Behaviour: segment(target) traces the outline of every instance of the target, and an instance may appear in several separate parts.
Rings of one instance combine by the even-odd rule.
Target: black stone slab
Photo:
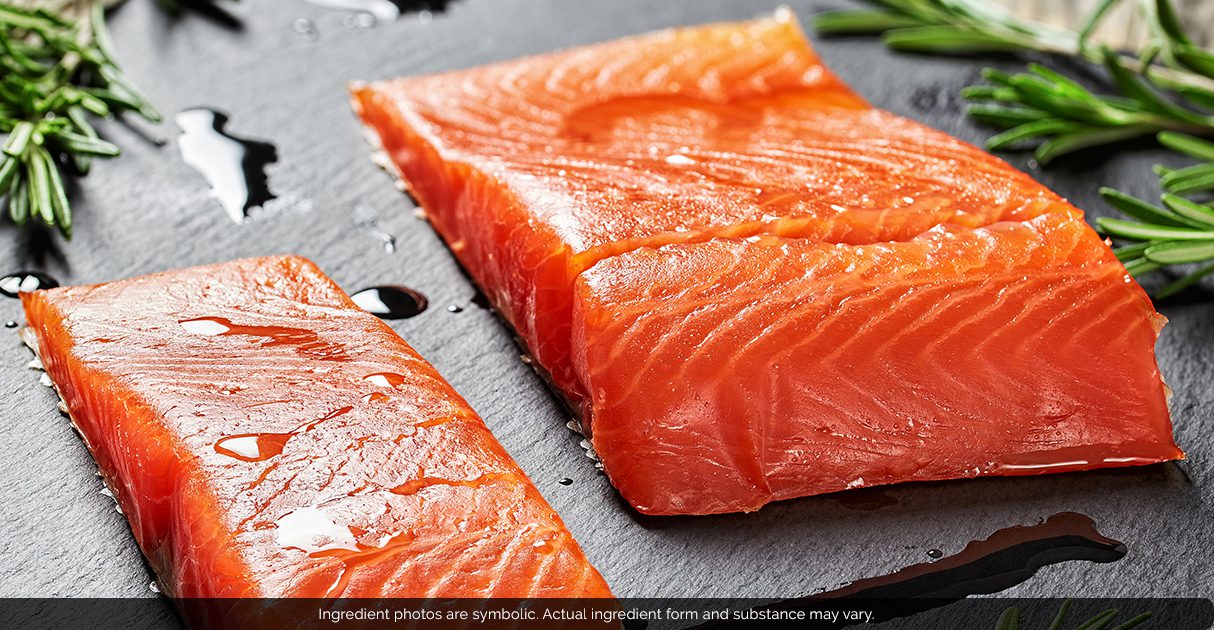
[[[1158,347],[1162,369],[1172,385],[1177,436],[1191,459],[1184,464],[1042,477],[905,485],[883,491],[897,502],[877,509],[829,496],[782,502],[754,514],[698,518],[638,518],[624,506],[584,454],[561,409],[521,357],[506,327],[472,301],[475,292],[431,228],[414,216],[410,202],[374,164],[346,100],[346,81],[442,71],[677,25],[749,18],[788,3],[802,18],[836,2],[704,0],[458,0],[428,18],[414,14],[371,28],[358,27],[346,15],[298,1],[248,1],[230,5],[244,26],[233,30],[200,16],[169,17],[152,1],[132,0],[113,14],[112,25],[120,59],[131,76],[167,115],[164,125],[106,123],[101,128],[127,155],[97,163],[76,194],[76,239],[50,252],[7,223],[0,225],[0,272],[41,267],[66,284],[88,283],[245,256],[292,252],[310,257],[350,292],[372,285],[403,284],[424,292],[431,302],[426,313],[390,323],[467,397],[561,515],[618,595],[798,597],[928,560],[930,549],[949,555],[997,530],[1070,510],[1091,516],[1102,533],[1127,544],[1128,556],[1110,564],[1071,562],[1050,566],[1006,593],[1018,596],[1210,596],[1214,579],[1214,493],[1211,489],[1214,309],[1204,294],[1162,307],[1171,321]],[[0,596],[152,596],[149,574],[123,520],[102,490],[87,452],[27,363],[31,357],[12,328],[0,332],[0,515]],[[977,78],[981,62],[895,55],[868,39],[819,41],[821,54],[841,76],[874,103],[977,143],[990,133],[963,117],[956,90]],[[279,196],[241,226],[229,220],[201,177],[180,160],[172,114],[201,105],[228,113],[227,133],[276,143],[278,161],[268,167],[270,188]],[[1029,169],[1034,176],[1096,215],[1104,212],[1095,188],[1106,182],[1146,197],[1158,194],[1150,164],[1174,159],[1150,148],[1106,159],[1098,154],[1051,170]],[[0,298],[0,320],[22,320],[18,301]],[[384,247],[385,234],[396,238],[395,252]],[[144,137],[168,139],[160,148]]]

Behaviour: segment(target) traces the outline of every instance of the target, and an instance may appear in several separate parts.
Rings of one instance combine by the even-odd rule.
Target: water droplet
[[[262,461],[281,454],[287,442],[293,437],[294,433],[265,433],[263,434],[245,434],[229,436],[222,439],[215,443],[214,448],[218,453],[247,462]]]
[[[459,313],[464,310],[461,306],[457,305],[449,305],[446,310],[450,313]]]
[[[232,330],[229,326],[213,318],[199,318],[188,320],[180,321],[179,325],[187,332],[194,334],[211,336],[224,334]]]
[[[5,324],[5,327],[11,329],[19,327],[17,322],[12,320],[8,320]]]
[[[559,480],[558,484],[565,486],[569,486],[573,484],[573,480],[570,478],[566,477]]]
[[[228,119],[225,114],[207,108],[194,108],[181,111],[174,119],[182,131],[178,144],[183,161],[201,174],[211,187],[213,195],[234,222],[243,223],[249,209],[261,206],[277,196],[268,187],[267,165],[277,162],[277,149],[270,143],[235,136],[223,131]]]
[[[306,41],[315,41],[319,39],[319,31],[316,25],[312,20],[305,18],[298,18],[293,23],[293,29],[296,33],[301,35]]]
[[[151,592],[159,594],[161,591],[156,581],[153,581],[149,583],[148,587]]]
[[[400,374],[384,372],[372,374],[363,379],[377,386],[384,387],[396,387],[400,385],[404,382],[404,377]]]
[[[348,527],[338,525],[321,510],[314,507],[303,507],[290,512],[277,520],[277,541],[282,547],[300,549],[310,554],[335,549],[357,551],[358,547],[352,532]]]
[[[345,16],[342,23],[348,28],[369,28],[374,27],[377,23],[375,16],[369,13],[358,13]]]
[[[348,358],[344,347],[336,343],[324,340],[316,330],[284,326],[264,326],[239,324],[223,317],[203,317],[178,321],[183,329],[194,334],[209,336],[241,335],[264,339],[262,347],[292,346],[297,353],[312,358],[328,361],[344,360]],[[304,369],[315,372],[318,368],[312,367]]]
[[[0,278],[0,293],[8,297],[17,298],[20,293],[30,292],[42,289],[48,289],[60,286],[58,281],[45,273],[33,271],[17,271]]]
[[[428,305],[428,299],[419,292],[406,287],[389,285],[367,288],[351,295],[351,299],[360,307],[382,319],[404,319],[413,317],[425,311]]]
[[[944,554],[943,554],[942,550],[933,548],[927,551],[927,555],[933,559],[937,559],[942,558]]]
[[[688,166],[696,164],[695,160],[684,155],[678,154],[673,154],[665,157],[665,161],[667,164],[679,166]]]

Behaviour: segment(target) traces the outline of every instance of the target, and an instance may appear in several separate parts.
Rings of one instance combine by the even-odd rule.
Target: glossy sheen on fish
[[[407,78],[355,87],[353,104],[379,140],[433,224],[556,383],[574,401],[582,396],[568,360],[571,286],[578,274],[603,258],[644,246],[767,233],[858,243],[910,237],[943,222],[975,226],[1003,219],[1035,216],[1050,208],[1075,211],[1030,178],[978,149],[909,120],[873,109],[824,67],[789,13],[783,12],[771,19],[668,31],[444,75]]]
[[[776,349],[747,315],[780,302],[761,282],[765,273],[811,274],[804,256],[768,260],[777,270],[739,261],[729,302],[735,313],[706,301],[704,308],[730,320],[732,347],[715,347],[711,328],[684,329],[690,315],[667,308],[680,283],[695,279],[678,268],[685,261],[733,262],[716,248],[731,247],[738,261],[763,258],[771,236],[790,247],[854,254],[857,267],[878,250],[867,245],[910,243],[941,226],[957,232],[1052,217],[1092,245],[1079,250],[1109,271],[1101,279],[1137,296],[1142,326],[1154,331],[1156,316],[1138,287],[1125,281],[1107,247],[1082,222],[1082,213],[1020,171],[968,144],[906,119],[872,108],[823,66],[789,12],[763,20],[674,30],[442,75],[405,78],[354,87],[354,105],[435,227],[568,400],[576,405],[613,482],[638,509],[654,513],[694,513],[754,509],[767,500],[877,482],[851,473],[795,465],[798,460],[842,458],[834,449],[885,452],[864,442],[861,427],[837,427],[844,440],[821,444],[810,430],[832,432],[831,422],[873,424],[874,440],[896,418],[926,438],[942,416],[903,417],[896,405],[843,410],[830,422],[796,402],[809,395],[851,400],[825,388],[815,391],[814,364],[774,365]],[[913,390],[887,382],[889,371],[856,374],[847,391],[881,401],[893,390],[960,418],[980,418],[980,411],[949,400],[951,389],[975,387],[981,378],[924,374]],[[784,451],[789,466],[757,464],[763,417],[777,418],[802,446]],[[942,297],[971,288],[972,280],[936,256],[919,260],[921,273],[934,273]],[[1140,396],[1163,401],[1151,344],[1138,344],[1128,360],[1137,374],[1153,377]],[[969,470],[921,472],[890,457],[887,481],[980,474]],[[686,370],[711,356],[714,370],[741,378],[736,386],[712,385]],[[789,321],[771,319],[766,325],[804,325],[812,316],[806,295],[782,306]],[[848,345],[842,362],[861,363],[884,339],[878,336]],[[900,367],[926,358],[907,345],[882,351],[887,360]],[[647,298],[660,316],[646,318],[643,336],[613,317],[640,317]],[[628,389],[642,354],[658,365],[640,389]],[[1106,323],[1088,332],[1096,347],[1121,337],[1122,330]],[[651,469],[642,494],[638,470],[657,449],[672,459]],[[695,497],[718,480],[739,492],[735,497]],[[1030,282],[1020,288],[1045,301],[1056,285]],[[1040,399],[1033,412],[1043,419],[1053,412],[1048,394],[1020,392]],[[1090,375],[1097,390],[1121,376],[1111,368]],[[628,449],[671,427],[686,427],[635,452]],[[1167,408],[1154,404],[1149,427],[1167,426]],[[977,312],[971,325],[994,335],[984,313]],[[944,340],[950,330],[932,327],[916,334]],[[1010,332],[1025,338],[1035,332],[1015,319]],[[1046,370],[1050,357],[1018,356]],[[818,344],[813,328],[801,331],[807,344]],[[881,308],[904,309],[905,300],[892,300]],[[1072,308],[1069,302],[1049,300],[1054,309]],[[687,356],[663,354],[677,344]],[[662,251],[665,265],[646,258]],[[678,461],[686,473],[665,465]],[[736,448],[755,450],[747,459]],[[836,291],[829,280],[818,289]]]
[[[166,593],[175,597],[608,597],[608,589],[557,516],[464,400],[390,328],[358,307],[310,262],[296,257],[268,257],[186,269],[94,286],[64,288],[21,295],[36,349]]]
[[[1151,351],[1164,320],[1104,244],[1079,218],[1053,214],[974,230],[942,226],[908,241],[855,246],[769,236],[639,249],[599,263],[579,278],[574,333],[575,363],[592,398],[594,445],[614,483],[637,509],[655,514],[748,511],[774,500],[903,481],[1028,474],[1159,462],[1182,456],[1172,441],[1165,396]]]

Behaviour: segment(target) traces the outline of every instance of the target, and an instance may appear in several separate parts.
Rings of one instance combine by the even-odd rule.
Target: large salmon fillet
[[[22,294],[31,340],[165,592],[174,597],[609,597],[608,588],[554,512],[462,398],[388,326],[359,308],[309,261],[295,257],[267,257],[192,268],[97,285]]]
[[[1074,207],[1009,165],[962,141],[867,105],[822,64],[789,12],[750,22],[678,29],[457,72],[355,85],[353,105],[430,220],[566,399],[581,413],[583,425],[614,484],[636,508],[654,514],[753,510],[768,500],[901,480],[1009,473],[1011,468],[984,465],[1013,447],[1009,422],[1054,422],[1077,430],[1059,432],[1051,450],[1089,445],[1085,437],[1106,427],[1105,444],[1119,443],[1116,427],[1137,426],[1153,431],[1135,464],[1177,457],[1151,344],[1138,337],[1131,354],[1115,357],[1131,376],[1100,362],[1125,332],[1112,317],[1096,319],[1071,349],[1106,369],[1085,369],[1063,360],[1062,351],[997,358],[1039,368],[1052,389],[1020,390],[1023,381],[1005,381],[993,395],[1035,398],[1037,405],[1001,408],[952,393],[988,385],[983,374],[933,374],[950,332],[943,322],[915,332],[926,346],[881,348],[890,328],[854,330],[858,338],[844,348],[808,323],[824,302],[779,302],[764,283],[764,274],[814,275],[811,255],[770,258],[769,239],[862,266],[886,245],[912,243],[943,225],[960,240],[1048,216],[1047,240],[1066,233],[1088,244],[1069,255],[1042,248],[1079,266],[1103,266],[1098,280],[1135,305],[1137,330],[1158,331],[1158,315]],[[1005,438],[964,447],[975,465],[922,470],[892,461],[906,431],[931,444],[937,425],[966,419],[963,430]],[[888,369],[864,372],[841,394],[813,362],[780,362],[788,355],[765,327],[798,329],[800,346],[841,351],[830,359],[859,364],[880,348]],[[944,258],[923,255],[883,279],[891,295],[911,272],[929,275],[944,297],[978,285]],[[886,474],[861,475],[805,464],[806,460],[844,460],[857,449],[885,458]],[[1006,273],[1047,274],[1046,268],[1026,267],[1002,237],[989,236],[991,266],[1012,265]],[[709,295],[696,296],[686,284],[700,279],[681,267],[695,261],[731,275]],[[1057,319],[1086,306],[1051,299],[1055,284],[1027,280],[1019,289],[1059,310]],[[900,318],[907,300],[857,300],[871,318]],[[894,389],[937,413],[906,416],[913,404],[854,406],[858,398],[885,400]],[[721,346],[721,330],[690,325],[698,303],[736,334]],[[995,314],[976,310],[965,326],[994,335]],[[1123,392],[1125,413],[1087,395],[1095,389]],[[1015,318],[1004,332],[1024,338],[1042,334],[1036,325]],[[1102,412],[1055,412],[1055,394]],[[914,388],[896,382],[893,366],[920,369]],[[766,417],[788,434],[769,453]],[[807,398],[837,401],[832,411],[794,403]],[[849,277],[838,274],[815,286],[830,294]],[[996,360],[989,345],[975,349],[974,359]],[[838,430],[841,439],[825,443],[816,436]],[[1146,385],[1137,391],[1117,384],[1122,379]],[[651,311],[642,328],[623,331]]]
[[[1163,320],[1106,246],[1081,220],[1051,213],[1025,222],[1005,222],[973,230],[943,225],[907,241],[854,246],[768,236],[639,249],[601,262],[578,278],[574,360],[592,398],[594,444],[615,484],[639,510],[658,514],[752,510],[772,500],[902,481],[1027,474],[1158,462],[1181,456],[1172,442],[1168,411],[1151,351]]]

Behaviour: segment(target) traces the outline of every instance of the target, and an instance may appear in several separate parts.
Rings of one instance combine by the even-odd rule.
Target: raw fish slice
[[[462,398],[388,326],[359,308],[311,263],[296,257],[268,257],[186,269],[105,284],[22,294],[32,341],[166,593],[174,597],[609,597],[609,590],[554,512]]]
[[[1163,320],[1075,208],[1011,166],[959,140],[867,105],[822,65],[787,10],[767,19],[667,31],[469,70],[355,86],[354,107],[443,238],[581,418],[608,473],[634,507],[655,514],[753,510],[770,500],[906,480],[1031,473],[1161,461],[1181,456],[1174,444],[1152,345]]]
[[[582,395],[568,360],[571,287],[578,274],[600,260],[638,247],[767,233],[858,243],[908,239],[941,223],[980,226],[1006,219],[1030,218],[1047,211],[1079,212],[1020,172],[976,148],[917,123],[871,108],[824,67],[788,11],[769,19],[673,30],[457,72],[355,86],[354,105],[439,233],[567,397],[575,401]]]
[[[575,364],[589,397],[583,416],[609,477],[625,498],[640,511],[653,515],[753,511],[769,501],[903,481],[951,479],[987,475],[1021,475],[1158,462],[1183,457],[1173,442],[1165,394],[1152,349],[1164,320],[1103,242],[1079,219],[1063,213],[973,230],[942,226],[907,242],[849,246],[767,236],[639,249],[598,263],[579,278],[574,322]]]

